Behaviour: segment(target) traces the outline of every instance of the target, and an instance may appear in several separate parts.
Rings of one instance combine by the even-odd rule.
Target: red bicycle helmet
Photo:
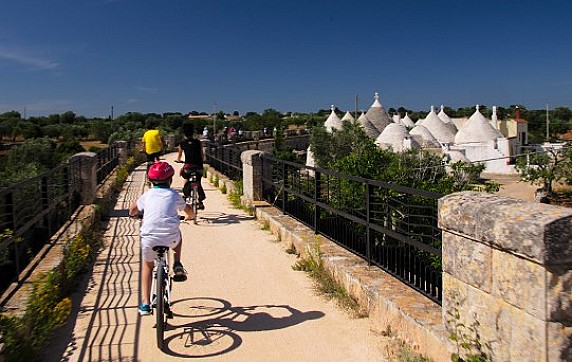
[[[162,161],[157,161],[149,167],[148,176],[151,181],[165,181],[172,177],[175,172],[173,167],[169,163]]]

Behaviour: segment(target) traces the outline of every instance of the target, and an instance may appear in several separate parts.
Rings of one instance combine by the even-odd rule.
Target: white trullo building
[[[378,146],[385,149],[391,149],[395,152],[402,152],[408,150],[412,148],[420,148],[420,145],[410,135],[405,126],[400,123],[392,123],[387,125],[378,137],[376,138],[375,143]]]
[[[454,145],[450,148],[461,152],[471,162],[483,162],[486,167],[486,172],[506,174],[515,172],[514,168],[510,163],[511,152],[509,140],[495,128],[491,124],[479,111],[479,106],[477,106],[475,111],[455,135]]]
[[[343,122],[338,116],[335,112],[335,107],[333,104],[331,107],[331,112],[324,124],[326,131],[332,133],[332,132],[341,130]],[[311,145],[309,145],[307,149],[306,156],[306,166],[312,167],[316,167],[316,165],[313,153],[311,150]],[[313,176],[313,171],[309,171],[310,175]],[[353,121],[353,116],[352,119]]]
[[[341,120],[336,114],[332,105],[332,111],[324,124],[328,132],[333,132],[341,129],[344,121],[355,122],[361,126],[368,137],[374,140],[375,144],[384,149],[391,149],[396,152],[402,152],[412,148],[420,148],[443,154],[443,158],[451,162],[462,161],[474,163],[481,162],[485,164],[487,173],[510,174],[516,172],[510,161],[514,155],[521,153],[522,147],[528,144],[528,134],[527,121],[520,119],[518,108],[516,119],[502,120],[498,119],[496,107],[493,107],[492,115],[490,120],[485,118],[477,105],[474,113],[468,118],[452,118],[448,116],[442,106],[438,114],[432,106],[426,117],[414,123],[407,113],[403,119],[397,113],[391,118],[379,100],[379,94],[375,92],[374,101],[369,109],[355,120],[348,111]],[[306,165],[311,166],[315,165],[312,153],[308,148]]]

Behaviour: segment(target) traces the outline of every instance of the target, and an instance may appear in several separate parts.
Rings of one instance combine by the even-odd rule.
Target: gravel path
[[[49,361],[166,361],[187,359],[221,361],[387,361],[388,345],[387,338],[371,331],[367,317],[358,320],[314,292],[310,279],[303,273],[291,269],[297,258],[285,252],[268,231],[262,229],[260,224],[245,212],[232,208],[226,196],[203,179],[203,185],[207,194],[206,209],[199,213],[199,224],[186,223],[181,225],[184,243],[182,260],[189,274],[187,282],[175,283],[172,296],[175,316],[166,332],[167,349],[163,353],[156,348],[154,317],[139,317],[137,313],[139,273],[138,221],[126,217],[127,206],[142,193],[144,170],[137,169],[121,194],[106,232],[107,246],[101,253],[84,291],[77,293],[76,319],[60,335],[45,357]],[[177,176],[173,187],[180,190],[183,181]],[[167,160],[172,161],[174,155],[167,155]],[[181,165],[172,163],[177,170]]]

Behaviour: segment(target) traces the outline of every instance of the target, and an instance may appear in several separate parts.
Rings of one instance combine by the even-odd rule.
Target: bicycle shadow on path
[[[321,318],[326,315],[320,311],[309,311],[303,312],[289,305],[232,306],[230,302],[218,298],[204,297],[196,297],[183,299],[173,302],[172,307],[176,319],[199,319],[182,324],[170,323],[171,330],[182,330],[166,339],[165,353],[173,356],[185,358],[202,358],[225,354],[239,347],[242,343],[242,339],[238,332],[261,332],[288,328],[312,320]]]
[[[222,226],[234,224],[238,224],[245,221],[254,220],[255,218],[254,216],[250,216],[235,214],[227,214],[223,212],[199,212],[198,215],[199,218],[198,223],[199,226]]]

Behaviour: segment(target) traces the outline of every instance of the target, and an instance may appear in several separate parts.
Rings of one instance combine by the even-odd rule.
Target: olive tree
[[[548,148],[541,152],[528,152],[524,155],[517,158],[516,168],[523,180],[534,184],[542,186],[542,190],[550,196],[553,192],[553,187],[554,183],[572,178],[572,145],[568,144],[560,149],[552,148]]]

